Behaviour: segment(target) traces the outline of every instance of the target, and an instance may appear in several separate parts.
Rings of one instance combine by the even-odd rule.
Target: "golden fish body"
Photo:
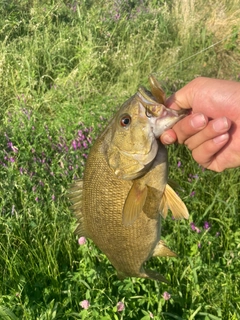
[[[89,237],[108,258],[116,269],[120,278],[129,277],[140,277],[166,281],[159,273],[150,270],[144,271],[143,263],[153,256],[176,256],[160,238],[161,215],[165,218],[169,207],[175,218],[188,218],[188,212],[184,204],[167,183],[168,170],[167,163],[167,150],[157,139],[163,131],[178,121],[182,116],[164,107],[164,94],[155,78],[150,77],[152,93],[142,88],[123,105],[104,131],[96,141],[90,151],[87,161],[83,180],[78,180],[72,188],[70,197],[73,202],[73,208],[79,220],[79,224],[76,230],[79,236]]]

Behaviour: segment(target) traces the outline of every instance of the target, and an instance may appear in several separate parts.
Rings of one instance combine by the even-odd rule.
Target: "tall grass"
[[[232,320],[240,318],[239,281],[240,274],[239,253],[240,244],[239,191],[239,169],[229,170],[219,174],[202,169],[192,160],[190,154],[184,146],[173,146],[169,147],[170,176],[182,186],[181,196],[190,211],[190,221],[175,222],[170,217],[163,222],[163,238],[180,256],[176,259],[154,259],[148,262],[149,266],[158,270],[170,280],[171,286],[141,279],[127,279],[119,281],[111,264],[90,240],[80,246],[73,232],[76,222],[69,209],[67,191],[69,184],[82,175],[87,154],[92,142],[119,105],[137,90],[139,84],[146,85],[149,73],[155,72],[169,94],[198,75],[239,80],[240,68],[239,32],[240,18],[239,1],[160,1],[104,1],[46,1],[2,1],[0,8],[0,74],[1,105],[0,116],[0,289],[0,319],[152,319],[227,319]]]

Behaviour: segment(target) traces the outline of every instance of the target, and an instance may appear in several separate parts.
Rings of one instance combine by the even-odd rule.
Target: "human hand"
[[[192,152],[192,155],[196,162],[209,169],[220,172],[227,168],[237,167],[240,166],[240,83],[232,81],[206,78],[201,77],[195,79],[174,94],[167,100],[166,105],[171,108],[178,109],[182,108],[187,109],[192,109],[192,113],[180,121],[170,130],[168,130],[161,135],[161,142],[164,144],[169,144],[177,141],[182,144],[184,143]]]

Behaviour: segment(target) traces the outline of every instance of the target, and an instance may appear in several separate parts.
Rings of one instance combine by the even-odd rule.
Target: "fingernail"
[[[229,136],[229,134],[227,133],[224,134],[219,136],[214,138],[214,140],[213,138],[214,143],[218,144],[223,142],[227,140],[228,140]]]
[[[191,124],[193,128],[198,129],[205,127],[206,123],[206,122],[205,118],[203,114],[196,114],[192,117],[191,121]]]
[[[162,141],[166,144],[171,144],[175,142],[175,139],[171,136],[165,133],[163,137],[162,136]]]
[[[223,118],[216,119],[213,123],[213,127],[216,132],[221,132],[225,129],[228,129],[229,125],[228,124],[227,118],[225,117],[221,117]]]

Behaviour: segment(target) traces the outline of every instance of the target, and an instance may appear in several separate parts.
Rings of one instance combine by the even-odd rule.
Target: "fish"
[[[104,130],[96,140],[90,150],[84,170],[83,179],[76,180],[69,190],[69,198],[72,203],[71,207],[78,220],[75,232],[78,236],[83,236],[92,240],[95,244],[107,257],[116,270],[118,278],[134,277],[147,278],[169,283],[157,270],[144,270],[144,264],[152,257],[177,257],[176,253],[170,250],[161,238],[161,218],[166,218],[169,209],[171,210],[174,218],[179,219],[183,218],[188,219],[189,213],[184,203],[168,183],[168,166],[167,149],[160,141],[159,137],[165,130],[170,128],[187,114],[182,110],[178,111],[165,107],[166,96],[155,76],[150,75],[149,79],[151,91],[142,87],[120,107]]]

